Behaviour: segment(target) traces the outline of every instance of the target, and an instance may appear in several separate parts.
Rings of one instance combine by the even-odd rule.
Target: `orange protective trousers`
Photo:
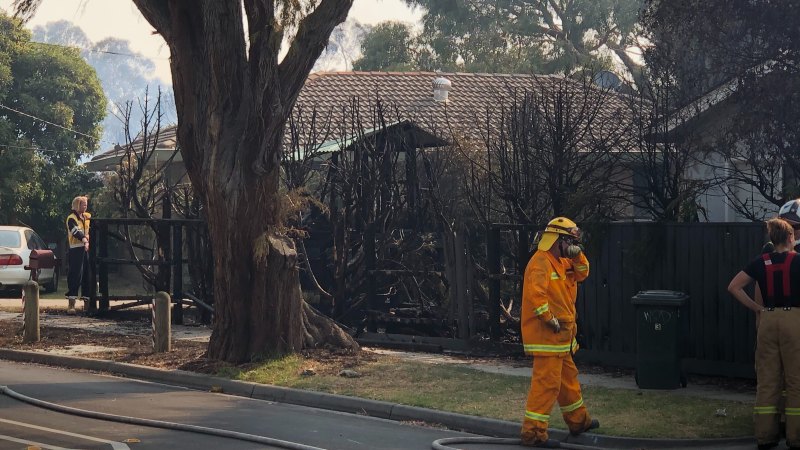
[[[548,429],[549,416],[555,402],[558,401],[563,417],[570,431],[576,433],[582,432],[590,426],[591,419],[583,402],[580,385],[577,378],[578,370],[570,353],[550,356],[534,356],[531,383],[526,404],[526,411],[521,434],[524,443],[528,445],[542,443],[548,439]]]
[[[759,444],[768,444],[780,441],[779,431],[781,394],[784,387],[786,392],[785,405],[783,411],[786,415],[786,444],[793,448],[800,446],[800,329],[797,325],[800,321],[800,308],[793,307],[786,310],[777,307],[772,311],[764,311],[760,313],[760,322],[758,327],[756,355],[757,390],[754,411],[754,428],[755,436]]]

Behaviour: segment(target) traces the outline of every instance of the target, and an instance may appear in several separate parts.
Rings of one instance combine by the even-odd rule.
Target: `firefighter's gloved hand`
[[[572,244],[567,247],[567,248],[565,253],[567,257],[572,259],[573,258],[577,257],[583,250],[581,246],[576,244]]]
[[[559,322],[557,318],[553,317],[552,319],[546,322],[547,326],[551,328],[555,334],[559,332],[561,327]]]

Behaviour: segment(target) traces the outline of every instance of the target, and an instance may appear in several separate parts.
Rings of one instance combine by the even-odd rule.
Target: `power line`
[[[121,56],[137,58],[142,59],[149,59],[168,60],[171,58],[165,57],[146,56],[139,54],[132,54],[119,52],[91,49],[81,47],[73,45],[61,44],[42,42],[31,41],[31,43],[56,47],[75,49],[88,52],[108,54],[117,56]]]
[[[48,149],[36,147],[23,146],[19,146],[6,144],[0,144],[0,147],[11,148],[9,149],[28,150],[52,153],[68,153],[72,151],[65,149],[60,150],[54,149]]]
[[[62,126],[38,117],[32,115],[9,107],[2,104],[0,104],[0,108],[2,108],[16,113],[45,123],[65,130],[74,133],[87,137],[93,141],[98,139],[94,137],[84,133]]]

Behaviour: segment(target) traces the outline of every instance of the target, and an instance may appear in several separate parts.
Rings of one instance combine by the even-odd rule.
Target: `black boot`
[[[570,431],[571,436],[577,436],[583,433],[600,427],[600,424],[598,419],[592,419],[589,425],[582,431]]]

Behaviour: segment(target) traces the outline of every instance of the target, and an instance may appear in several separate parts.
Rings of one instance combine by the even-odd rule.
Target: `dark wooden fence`
[[[115,293],[111,295],[109,287],[109,266],[151,266],[159,276],[158,282],[164,283],[154,289],[169,292],[174,304],[172,316],[173,323],[181,324],[183,320],[183,304],[195,305],[206,310],[211,310],[208,293],[184,293],[184,266],[190,262],[184,256],[184,247],[197,245],[197,237],[208,235],[204,221],[193,219],[98,218],[93,218],[92,223],[92,238],[97,244],[90,247],[90,293],[87,308],[93,315],[113,309],[119,309],[151,303],[154,295],[138,293]],[[134,258],[122,252],[111,252],[111,240],[121,242],[125,239],[119,230],[143,226],[143,229],[157,231],[158,248],[152,248],[136,243],[130,243],[131,247],[139,249],[145,256]],[[124,302],[113,307],[109,305],[111,300]]]
[[[648,290],[671,290],[688,293],[688,334],[683,336],[685,369],[690,373],[754,378],[755,316],[727,293],[727,286],[734,275],[758,254],[766,240],[764,224],[760,223],[701,223],[679,224],[639,223],[614,223],[601,225],[585,224],[587,252],[591,267],[590,277],[580,286],[578,302],[579,340],[582,348],[576,359],[608,365],[634,367],[636,356],[636,315],[632,299],[638,292]],[[458,323],[459,338],[485,331],[496,341],[503,337],[499,305],[501,299],[514,299],[518,309],[521,275],[532,251],[531,244],[537,227],[517,224],[491,224],[483,228],[478,227],[469,239],[476,254],[476,261],[484,261],[488,274],[479,281],[487,288],[488,300],[478,299],[473,292],[455,295],[451,300],[464,295],[474,303],[467,311],[481,310],[488,313],[487,329],[472,326],[476,317],[463,320],[450,313],[450,322]],[[457,281],[450,280],[450,290]]]
[[[685,362],[688,372],[725,376],[754,377],[755,324],[753,313],[742,306],[726,291],[731,278],[749,261],[757,256],[766,239],[764,225],[757,223],[703,223],[681,224],[626,223],[606,225],[593,232],[587,252],[591,265],[590,276],[580,287],[578,302],[579,325],[583,349],[578,355],[583,360],[633,367],[636,349],[635,311],[630,299],[641,290],[673,290],[689,294],[689,334],[686,338]]]

